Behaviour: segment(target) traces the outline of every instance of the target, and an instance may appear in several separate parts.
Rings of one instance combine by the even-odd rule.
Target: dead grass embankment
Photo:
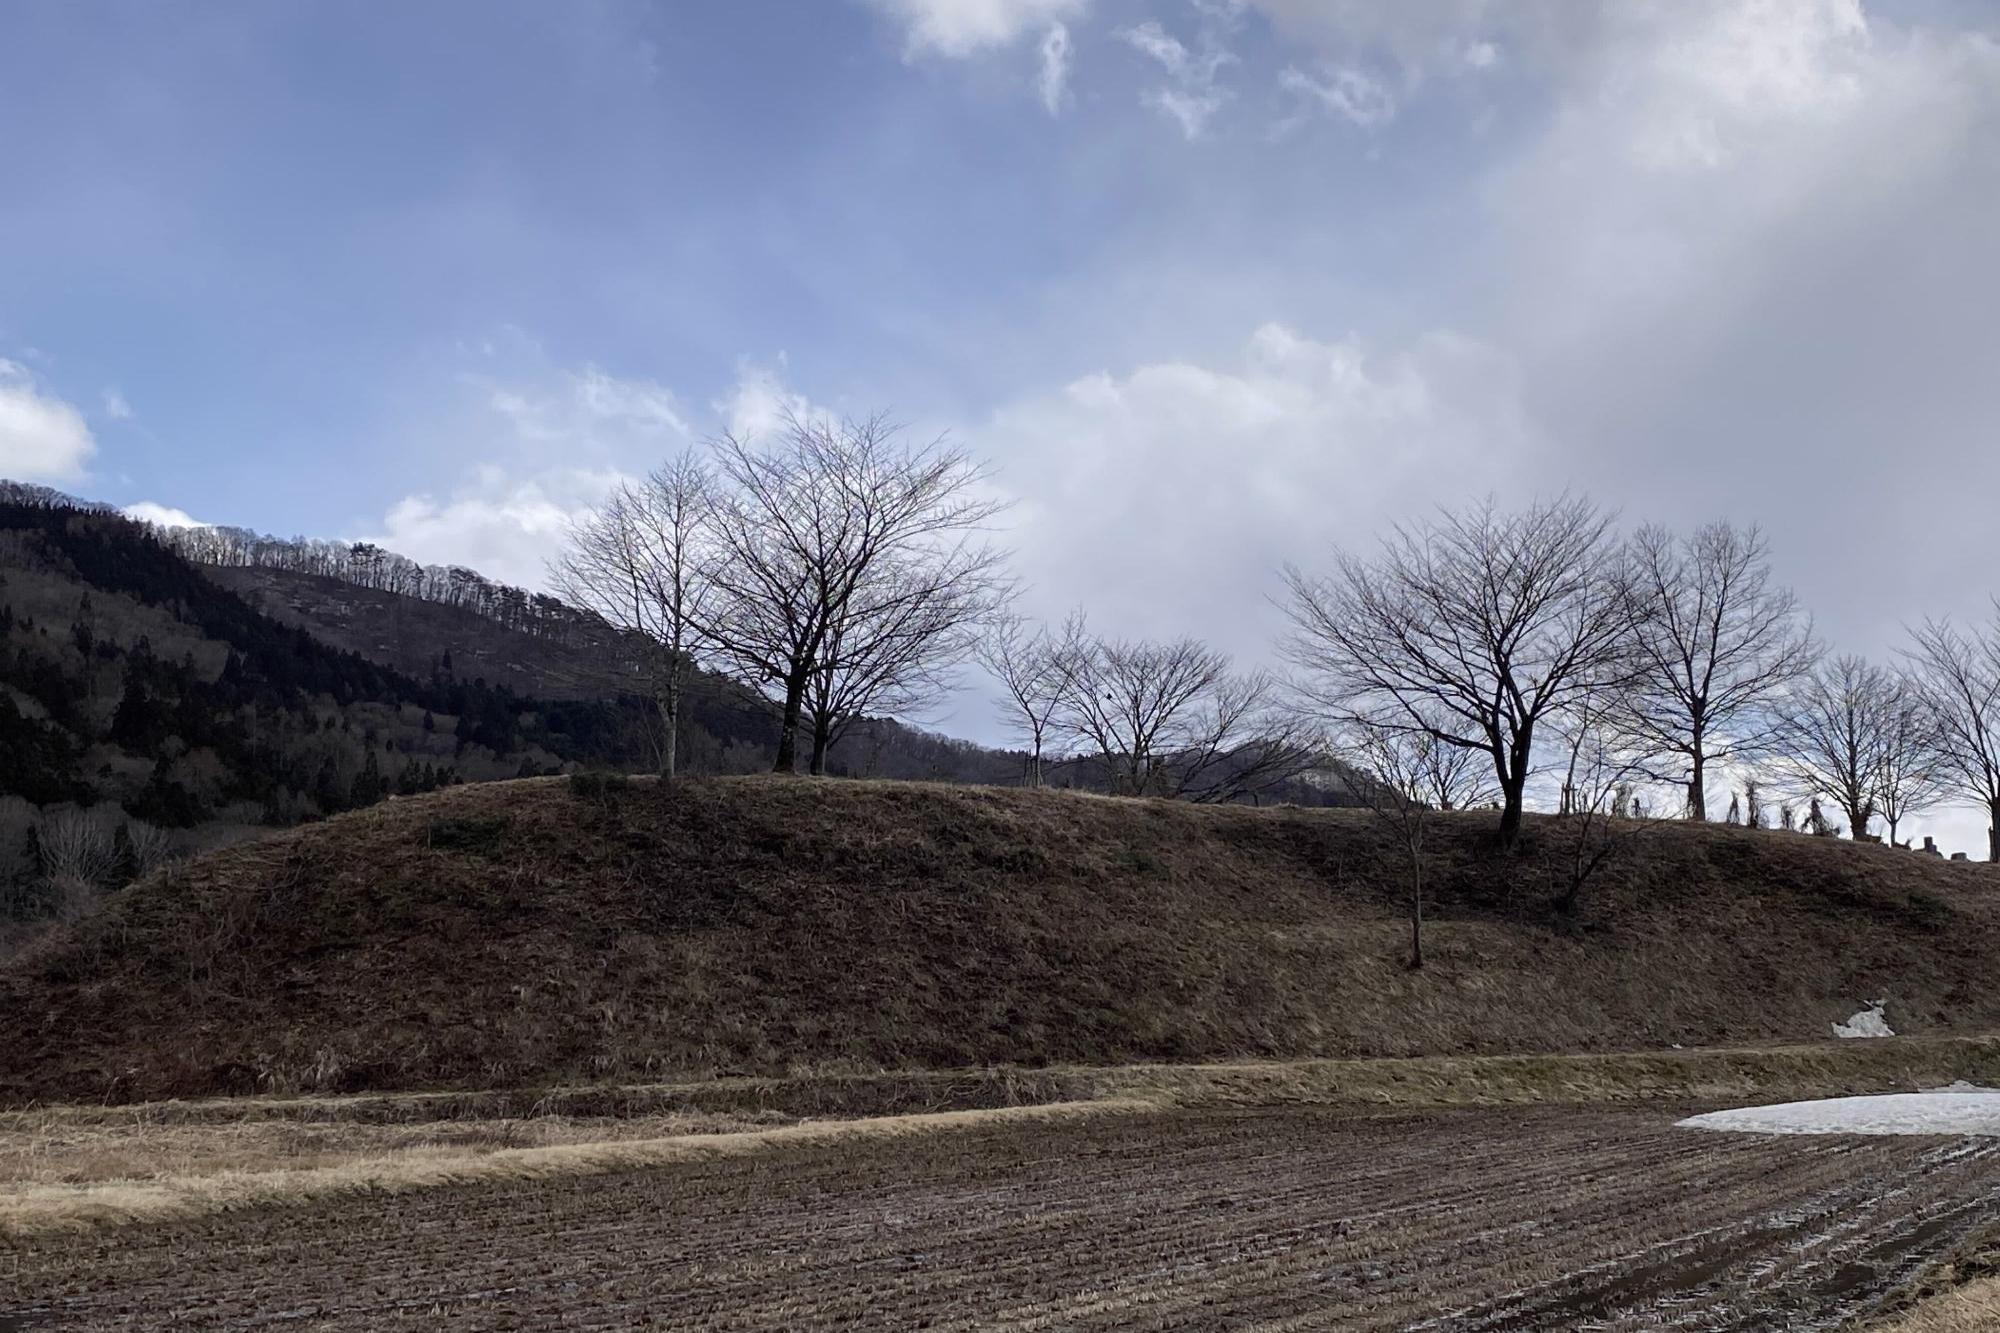
[[[1948,1034],[2000,1030],[1991,959],[2000,956],[2000,895],[1993,871],[1874,846],[1728,827],[1664,827],[1593,884],[1575,915],[1552,907],[1565,825],[1531,819],[1519,853],[1497,854],[1484,812],[1440,819],[1425,969],[1404,967],[1403,877],[1396,851],[1364,812],[1199,807],[1062,793],[798,779],[715,779],[581,798],[559,779],[484,784],[391,803],[213,854],[124,890],[73,931],[0,970],[0,1010],[15,1020],[0,1078],[0,1105],[55,1100],[132,1101],[219,1094],[506,1088],[784,1076],[803,1069],[857,1072],[1630,1050],[1809,1040],[1879,996],[1899,1032]]]

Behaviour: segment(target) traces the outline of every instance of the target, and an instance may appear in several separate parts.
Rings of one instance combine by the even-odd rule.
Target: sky
[[[1641,0],[1608,6],[1525,0],[743,0],[727,5],[483,0],[404,6],[23,0],[0,13],[0,472],[161,516],[359,540],[534,586],[566,523],[617,481],[725,428],[757,431],[788,405],[893,414],[921,436],[945,431],[992,464],[1031,614],[1083,607],[1106,632],[1207,637],[1246,664],[1269,660],[1280,565],[1316,566],[1435,506],[1583,490],[1633,523],[1758,522],[1830,645],[1889,660],[1914,619],[1980,615],[2000,587],[1992,515],[2000,487],[2000,3],[1988,0]],[[933,723],[985,739],[997,726],[976,690]],[[1933,822],[1952,846],[1982,847],[1972,816]]]

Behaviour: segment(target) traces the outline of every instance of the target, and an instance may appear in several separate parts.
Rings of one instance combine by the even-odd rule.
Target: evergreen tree
[[[370,749],[367,753],[362,770],[356,775],[351,788],[350,803],[353,808],[364,808],[380,801],[386,793],[386,789],[375,750]]]
[[[128,673],[123,695],[113,717],[109,738],[123,749],[142,753],[155,744],[158,735],[157,714],[138,677],[138,672]]]

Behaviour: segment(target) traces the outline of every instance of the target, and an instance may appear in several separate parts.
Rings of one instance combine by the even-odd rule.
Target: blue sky
[[[1237,92],[1197,140],[1140,102],[1167,72],[1118,34],[1158,17],[1191,46],[1225,25],[1236,69],[1288,61],[1268,23],[1246,12],[1223,25],[1187,6],[1064,7],[1076,56],[1055,115],[1041,101],[1041,27],[961,56],[918,47],[893,9],[798,1],[720,6],[435,4],[365,21],[351,5],[32,5],[10,9],[0,62],[0,108],[15,127],[0,238],[17,261],[0,274],[0,349],[89,414],[113,387],[134,410],[127,420],[94,419],[88,490],[117,501],[148,499],[277,530],[350,531],[374,521],[402,490],[449,490],[492,444],[458,432],[466,376],[506,382],[582,366],[667,387],[699,434],[748,364],[785,366],[816,393],[926,418],[965,417],[1082,369],[1227,352],[1263,321],[1315,323],[1328,308],[1375,326],[1425,322],[1414,291],[1448,279],[1433,262],[1467,239],[1456,202],[1479,129],[1459,117],[1372,134],[1325,116],[1285,131],[1300,105],[1275,87]]]
[[[1980,612],[1991,593],[1991,495],[2000,494],[2000,242],[2000,7],[1978,0],[1640,0],[1611,7],[1525,0],[742,0],[738,3],[127,4],[25,0],[0,11],[0,474],[275,532],[378,539],[412,555],[533,583],[567,516],[670,451],[794,404],[896,412],[920,431],[949,430],[995,464],[1034,612],[1082,605],[1113,631],[1204,634],[1249,661],[1268,654],[1275,573],[1434,503],[1584,488],[1636,521],[1757,520],[1833,643],[1886,657],[1911,618]]]

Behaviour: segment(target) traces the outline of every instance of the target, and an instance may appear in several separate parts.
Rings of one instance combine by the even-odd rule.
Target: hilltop
[[[559,778],[484,784],[395,801],[205,856],[122,889],[97,913],[0,972],[0,1003],[14,1031],[0,1097],[127,1098],[253,1090],[464,1087],[782,1071],[1328,1055],[1572,1051],[1811,1039],[1877,997],[1900,1032],[1967,1032],[2000,1024],[1990,962],[2000,948],[2000,903],[1986,869],[1828,839],[1716,826],[1662,826],[1635,857],[1611,865],[1573,916],[1551,908],[1548,864],[1567,834],[1555,819],[1531,818],[1525,850],[1504,859],[1491,852],[1491,814],[1441,817],[1426,970],[1405,970],[1402,882],[1393,849],[1364,812],[1206,807],[1065,793],[754,777],[581,791]]]

